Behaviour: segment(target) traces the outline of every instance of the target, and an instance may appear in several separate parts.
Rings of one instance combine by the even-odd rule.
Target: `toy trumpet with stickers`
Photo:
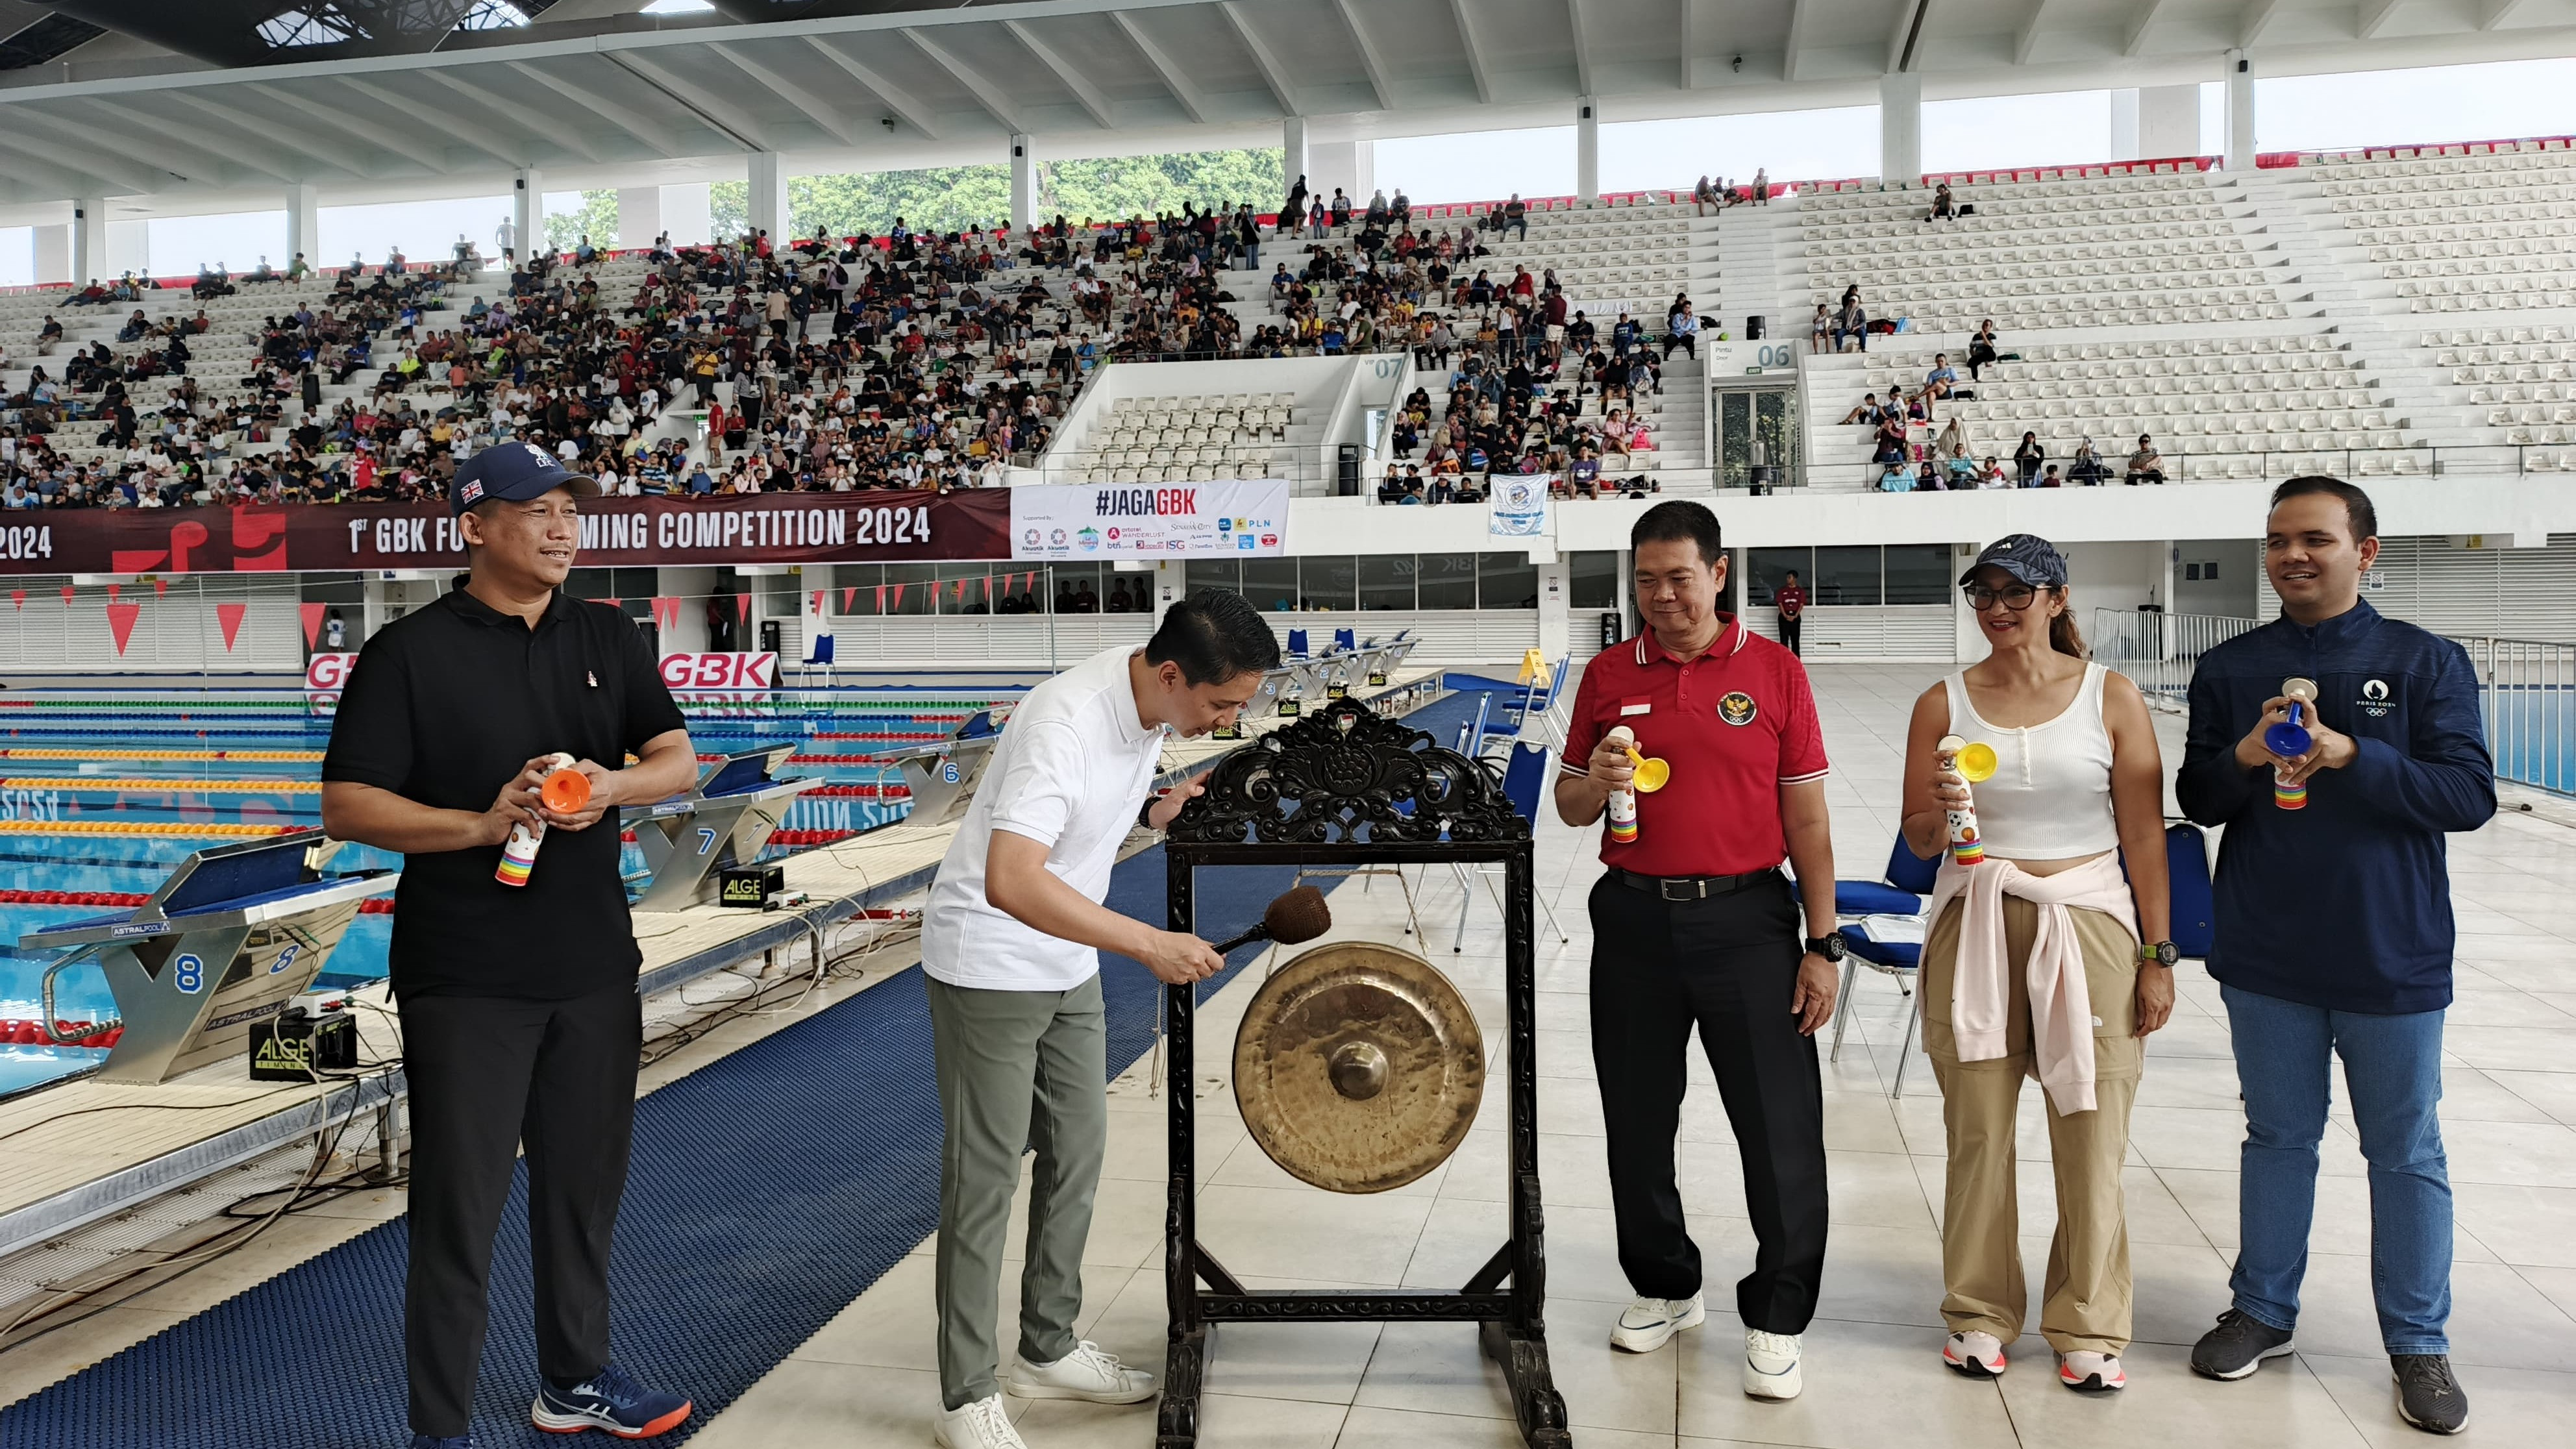
[[[2264,744],[2273,754],[2286,758],[2296,758],[2309,752],[2314,746],[2314,734],[2308,726],[2319,688],[2313,680],[2294,677],[2284,681],[2280,693],[2290,701],[2287,720],[2269,726],[2264,733]],[[2282,809],[2301,809],[2306,806],[2308,793],[2305,780],[2284,784],[2281,769],[2275,766],[2274,795],[2276,806]]]
[[[1999,761],[1992,747],[1982,742],[1969,742],[1956,735],[1945,735],[1936,743],[1936,763],[1945,771],[1954,772],[1972,785],[1993,777]],[[1974,866],[1986,859],[1972,800],[1967,804],[1945,811],[1951,860],[1961,867]]]
[[[574,756],[559,752],[549,757],[549,771],[539,788],[544,809],[561,815],[581,811],[590,801],[591,779],[576,768]],[[530,878],[537,852],[548,827],[541,821],[532,825],[524,821],[514,824],[504,844],[502,857],[494,879],[507,886],[524,887]]]
[[[1636,794],[1658,792],[1670,779],[1669,763],[1660,758],[1643,757],[1636,749],[1633,732],[1623,724],[1611,730],[1604,740],[1625,752],[1634,769],[1630,788],[1612,790],[1607,801],[1608,832],[1612,842],[1633,844],[1638,837]]]

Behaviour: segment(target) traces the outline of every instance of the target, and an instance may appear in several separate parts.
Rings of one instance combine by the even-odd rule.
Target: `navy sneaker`
[[[435,1438],[426,1434],[415,1433],[410,1444],[410,1449],[475,1449],[470,1435],[444,1438]]]
[[[594,1428],[627,1439],[651,1438],[667,1432],[685,1421],[693,1408],[690,1401],[674,1394],[645,1388],[624,1371],[611,1364],[583,1383],[564,1388],[543,1379],[531,1412],[533,1426],[551,1433],[573,1433]]]

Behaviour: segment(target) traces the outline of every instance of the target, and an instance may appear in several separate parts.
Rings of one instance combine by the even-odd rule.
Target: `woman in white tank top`
[[[2060,1211],[2038,1327],[2058,1357],[2062,1384],[2098,1393],[2125,1387],[2119,1356],[2130,1340],[2132,1283],[2120,1176],[2146,1035],[2164,1024],[2173,1006],[2161,760],[2150,714],[2133,683],[2086,660],[2070,607],[2065,559],[2045,539],[2013,534],[1987,548],[1961,580],[1991,652],[1924,693],[1912,713],[1904,779],[1902,834],[1919,857],[1949,853],[1938,875],[1919,975],[1924,1043],[1943,1092],[1949,1156],[1943,1225],[1947,1365],[1973,1377],[2001,1375],[2026,1313],[2015,1189],[2015,1118],[2023,1076],[2042,1081]],[[1993,774],[1969,786],[1937,748],[1946,735],[1992,749]]]

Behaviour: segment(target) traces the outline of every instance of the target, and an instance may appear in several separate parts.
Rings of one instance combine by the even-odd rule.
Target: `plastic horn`
[[[505,886],[524,887],[527,883],[547,828],[541,819],[533,825],[524,821],[514,824],[505,841],[494,879]],[[586,805],[591,791],[588,778],[574,769],[575,757],[559,751],[550,757],[550,772],[540,785],[540,799],[547,809],[570,814]]]
[[[1991,745],[1968,741],[1956,735],[1945,735],[1936,745],[1936,759],[1943,769],[1957,773],[1972,785],[1993,777],[1999,763]],[[1954,863],[1965,868],[1982,862],[1986,857],[1972,801],[1968,805],[1946,811],[1950,853]]]
[[[1632,746],[1625,751],[1634,768],[1633,785],[1639,793],[1653,793],[1663,788],[1670,778],[1670,766],[1665,759],[1643,757]]]
[[[2319,690],[2315,682],[2305,678],[2294,677],[2284,681],[2280,693],[2290,700],[2288,720],[2268,727],[2264,736],[2265,747],[2278,756],[2293,758],[2306,754],[2314,746],[2314,734],[2306,725]],[[2307,787],[2304,781],[2293,784],[2283,784],[2280,770],[2276,766],[2274,789],[2276,807],[2284,809],[2303,809],[2307,801]]]

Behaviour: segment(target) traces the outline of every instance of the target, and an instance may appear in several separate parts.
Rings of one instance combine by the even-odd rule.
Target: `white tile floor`
[[[1902,1100],[1888,1097],[1903,1001],[1884,977],[1862,980],[1852,1038],[1825,1075],[1833,1231],[1820,1315],[1807,1336],[1806,1395],[1790,1405],[1749,1401],[1738,1391],[1740,1324],[1720,1308],[1753,1249],[1732,1142],[1704,1061],[1693,1058],[1681,1184],[1710,1267],[1710,1322],[1652,1356],[1614,1355],[1603,1339],[1629,1292],[1617,1269],[1585,1017],[1592,834],[1549,826],[1540,837],[1541,874],[1571,943],[1541,927],[1538,1061],[1554,1368],[1582,1445],[2128,1445],[2386,1445],[2416,1438],[2393,1414],[2370,1302],[2366,1182],[2347,1118],[2328,1144],[2298,1354],[2232,1386],[2199,1380],[2186,1370],[2187,1346],[2226,1303],[2241,1122],[2215,983],[2187,965],[2176,1022],[2152,1040],[2126,1178],[2138,1289],[2130,1390],[2113,1400],[2064,1392],[2036,1335],[2013,1346],[2016,1368],[1993,1386],[1961,1380],[1939,1368],[1941,1121],[1927,1068],[1915,1061]],[[2460,1221],[2452,1335],[2478,1438],[2532,1445],[2568,1444],[2576,1383],[2576,912],[2576,829],[2511,813],[2454,846],[2461,998],[2451,1017],[2444,1123]],[[1502,1240],[1501,1076],[1476,1131],[1444,1167],[1402,1191],[1372,1198],[1336,1197],[1290,1180],[1245,1135],[1224,1079],[1228,1042],[1255,982],[1243,979],[1202,1012],[1200,1225],[1209,1249],[1256,1284],[1455,1286]],[[1224,1325],[1215,1332],[1202,1442],[1211,1448],[1517,1444],[1499,1379],[1462,1325]],[[723,1448],[926,1444],[937,1401],[926,1244],[693,1441]],[[1160,1249],[1162,1106],[1133,1079],[1113,1088],[1113,1141],[1090,1253],[1083,1334],[1159,1372],[1165,1327]],[[1876,875],[1892,838],[1905,711],[1935,670],[1822,667],[1815,672],[1835,774],[1830,786],[1843,874]],[[1432,948],[1500,1041],[1499,917],[1479,884],[1461,955],[1448,950],[1462,899],[1456,883],[1436,877],[1418,892]],[[1032,1449],[1149,1443],[1152,1409],[1012,1402]],[[2031,1279],[2040,1280],[2053,1213],[2035,1090],[2025,1098],[2023,1206]],[[1400,897],[1383,880],[1335,894],[1341,934],[1400,940]],[[2168,766],[2179,756],[2179,729],[2167,719]]]

